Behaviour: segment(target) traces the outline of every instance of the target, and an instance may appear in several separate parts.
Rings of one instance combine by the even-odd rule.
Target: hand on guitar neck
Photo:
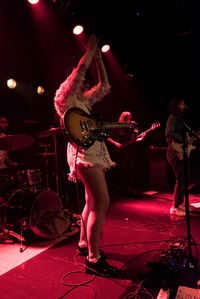
[[[137,143],[143,141],[147,134],[148,133],[153,130],[160,126],[160,123],[158,122],[153,124],[152,124],[151,128],[143,132],[136,136],[135,137],[134,133],[129,141],[122,144],[115,141],[113,143],[110,139],[109,141],[115,145],[119,151],[123,150],[124,149],[130,145],[134,143]]]

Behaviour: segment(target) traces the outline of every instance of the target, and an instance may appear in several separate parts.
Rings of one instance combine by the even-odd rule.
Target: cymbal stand
[[[49,168],[47,154],[48,156],[47,150],[48,152],[48,148],[49,147],[45,146],[45,150],[44,155],[45,165],[46,179],[46,187],[48,191],[50,190],[49,179],[49,174],[48,170]]]
[[[57,141],[56,132],[54,132],[53,137],[54,144],[55,160],[55,170],[56,186],[56,192],[59,197],[59,187],[58,172],[58,164],[57,149]]]

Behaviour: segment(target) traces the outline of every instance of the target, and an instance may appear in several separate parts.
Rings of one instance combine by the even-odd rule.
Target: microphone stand
[[[192,256],[191,249],[191,238],[190,221],[189,203],[188,180],[188,153],[187,144],[187,140],[186,129],[184,133],[184,139],[183,137],[184,142],[183,143],[183,152],[184,170],[184,175],[185,193],[185,204],[186,214],[187,232],[188,250],[190,258]]]

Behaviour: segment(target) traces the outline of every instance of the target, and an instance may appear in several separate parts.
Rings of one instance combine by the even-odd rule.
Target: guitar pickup
[[[80,123],[80,127],[81,125],[82,134],[84,131],[84,124],[81,120]]]
[[[81,122],[83,121],[80,121],[80,124],[81,128],[83,134],[84,131],[88,131],[92,128],[91,123],[88,119],[86,123],[86,121]]]
[[[87,122],[87,126],[88,130],[92,130],[93,129],[91,123],[89,119]]]

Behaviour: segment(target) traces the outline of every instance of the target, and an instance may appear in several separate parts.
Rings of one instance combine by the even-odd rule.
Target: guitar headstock
[[[151,127],[151,130],[153,130],[159,127],[160,127],[160,123],[158,122],[154,123],[153,123]]]

